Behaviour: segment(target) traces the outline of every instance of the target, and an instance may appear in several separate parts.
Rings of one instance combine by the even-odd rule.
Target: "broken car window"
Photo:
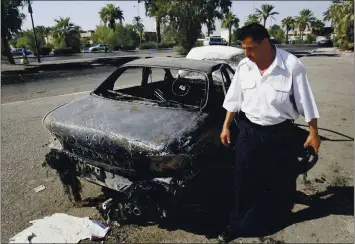
[[[127,101],[145,100],[150,102],[154,102],[160,106],[182,108],[199,108],[206,100],[207,95],[206,94],[207,80],[203,73],[195,72],[187,77],[180,77],[178,74],[178,69],[150,68],[151,67],[128,67],[116,80],[111,91],[108,88],[107,97],[114,99],[126,100]]]

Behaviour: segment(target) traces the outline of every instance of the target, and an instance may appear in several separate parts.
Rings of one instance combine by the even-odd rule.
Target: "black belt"
[[[246,116],[244,112],[240,112],[238,115],[238,120],[242,120],[254,127],[256,128],[265,129],[273,129],[282,128],[286,126],[288,127],[289,126],[294,124],[294,121],[290,119],[286,119],[286,120],[280,123],[273,125],[269,125],[265,126],[257,124],[249,120]]]

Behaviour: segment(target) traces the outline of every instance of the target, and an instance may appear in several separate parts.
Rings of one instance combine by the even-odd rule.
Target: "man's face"
[[[244,52],[245,56],[249,58],[254,63],[259,61],[262,59],[264,52],[264,47],[267,40],[265,39],[261,42],[260,43],[256,41],[253,40],[252,37],[246,37],[242,42],[241,40],[242,47],[244,50]]]

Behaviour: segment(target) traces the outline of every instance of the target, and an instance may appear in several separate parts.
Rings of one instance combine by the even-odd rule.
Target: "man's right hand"
[[[226,146],[227,147],[229,147],[231,142],[231,136],[230,129],[228,128],[223,128],[220,136],[222,144]]]

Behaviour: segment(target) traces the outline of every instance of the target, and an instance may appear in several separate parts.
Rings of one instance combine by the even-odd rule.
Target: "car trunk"
[[[160,107],[153,104],[144,104],[136,102],[129,102],[107,99],[93,95],[89,95],[60,107],[49,113],[44,119],[44,126],[60,140],[65,150],[72,153],[85,158],[102,162],[117,165],[128,163],[130,158],[148,155],[163,155],[174,153],[178,153],[179,147],[175,146],[173,150],[172,145],[180,145],[179,140],[196,130],[197,126],[204,116],[199,112],[188,111],[181,109]]]

